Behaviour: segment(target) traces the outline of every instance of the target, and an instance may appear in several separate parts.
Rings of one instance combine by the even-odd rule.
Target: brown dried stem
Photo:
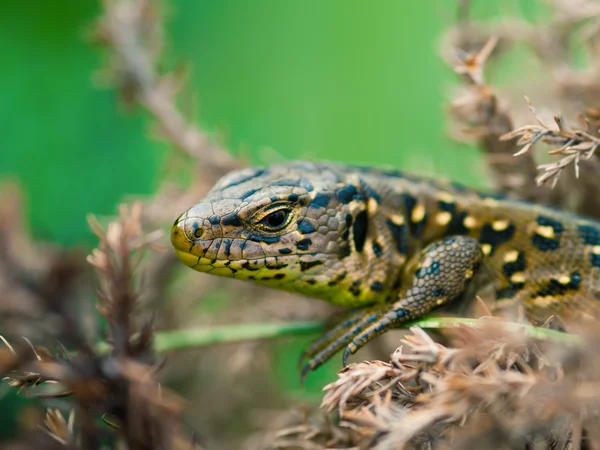
[[[547,152],[551,155],[562,155],[561,159],[554,163],[538,165],[538,170],[542,172],[536,177],[536,182],[539,186],[548,181],[552,181],[552,187],[555,187],[563,170],[570,164],[574,164],[575,176],[579,178],[579,163],[582,158],[589,160],[594,156],[595,152],[600,145],[600,139],[592,134],[598,131],[591,128],[590,120],[580,115],[582,129],[572,129],[567,126],[563,117],[554,114],[555,128],[548,126],[538,117],[530,100],[526,97],[530,109],[536,120],[537,125],[527,125],[516,129],[500,137],[501,140],[512,140],[518,137],[517,144],[523,147],[514,155],[519,156],[526,154],[536,142],[542,142],[558,148]]]
[[[104,14],[98,21],[95,37],[97,41],[111,48],[111,66],[109,73],[111,81],[117,86],[125,100],[138,102],[150,112],[156,120],[159,133],[177,148],[202,163],[207,174],[220,174],[242,166],[240,162],[218,146],[208,134],[198,129],[186,119],[177,106],[176,97],[181,84],[176,74],[160,74],[157,68],[164,43],[162,37],[162,20],[157,0],[103,0]]]

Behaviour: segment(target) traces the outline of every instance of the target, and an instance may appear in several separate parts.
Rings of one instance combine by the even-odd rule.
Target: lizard
[[[600,298],[600,222],[549,207],[436,179],[406,174],[397,170],[298,161],[264,167],[234,171],[221,178],[201,202],[191,207],[177,218],[171,230],[171,241],[177,255],[184,264],[200,272],[246,280],[324,300],[350,309],[348,316],[310,345],[303,354],[302,379],[342,349],[344,366],[348,357],[376,336],[460,299],[477,275],[485,271],[490,277],[498,306],[507,301],[520,304],[532,321],[585,309],[584,305]]]

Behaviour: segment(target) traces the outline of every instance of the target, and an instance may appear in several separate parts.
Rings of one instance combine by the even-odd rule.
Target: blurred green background
[[[304,0],[295,2],[272,0],[235,1],[184,0],[167,3],[168,60],[188,62],[193,69],[189,92],[197,98],[202,125],[224,135],[231,150],[248,152],[259,163],[262,149],[271,148],[287,159],[304,157],[400,166],[422,171],[442,170],[446,175],[473,183],[475,179],[465,161],[473,161],[475,152],[463,152],[459,162],[445,134],[443,107],[446,92],[453,76],[437,55],[439,33],[453,23],[455,8],[446,1],[409,2],[390,0],[377,2]],[[99,52],[84,41],[100,8],[94,0],[30,1],[4,3],[0,17],[1,86],[0,121],[1,131],[0,174],[17,176],[26,187],[29,219],[36,236],[69,244],[93,241],[85,222],[86,213],[111,214],[124,194],[150,194],[156,186],[166,146],[149,139],[143,115],[119,112],[114,91],[95,88],[92,75],[102,60]]]
[[[193,70],[187,93],[197,100],[200,125],[222,136],[230,150],[250,155],[256,164],[273,159],[315,158],[367,164],[385,164],[425,173],[436,173],[471,184],[481,184],[482,163],[476,149],[452,143],[447,136],[443,109],[455,77],[438,56],[440,34],[455,22],[456,4],[448,1],[360,0],[251,0],[181,0],[167,3],[167,62],[186,62]],[[151,194],[157,187],[168,146],[150,139],[144,112],[125,112],[118,107],[115,91],[96,87],[93,74],[101,65],[101,53],[85,42],[100,8],[94,0],[32,0],[28,2],[4,2],[0,15],[1,89],[0,106],[0,176],[20,179],[27,200],[26,213],[34,237],[67,245],[96,243],[85,221],[86,214],[115,214],[118,202],[125,196]],[[479,1],[475,6],[479,16],[493,16],[503,12],[497,2]],[[299,346],[296,353],[285,353],[293,374]],[[520,8],[522,2],[510,2]]]

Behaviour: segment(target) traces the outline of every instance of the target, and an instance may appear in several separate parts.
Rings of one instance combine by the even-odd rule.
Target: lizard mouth
[[[178,258],[187,266],[199,272],[209,273],[213,275],[246,279],[259,279],[272,276],[276,281],[283,278],[281,274],[283,266],[275,267],[270,266],[267,257],[262,256],[249,259],[244,258],[240,259],[228,257],[228,251],[222,253],[218,250],[227,247],[227,242],[231,243],[232,239],[216,238],[208,240],[192,239],[189,235],[182,221],[177,221],[171,230],[171,242]]]

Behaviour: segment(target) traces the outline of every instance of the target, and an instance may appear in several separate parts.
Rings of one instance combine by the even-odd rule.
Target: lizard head
[[[171,231],[171,241],[179,258],[188,266],[198,271],[223,276],[251,280],[277,288],[301,293],[343,305],[364,304],[361,296],[349,294],[347,282],[360,273],[360,266],[349,264],[352,225],[356,218],[356,204],[346,200],[357,188],[341,178],[339,172],[322,165],[302,162],[248,169],[230,173],[221,179],[202,201],[183,213],[175,222]]]

